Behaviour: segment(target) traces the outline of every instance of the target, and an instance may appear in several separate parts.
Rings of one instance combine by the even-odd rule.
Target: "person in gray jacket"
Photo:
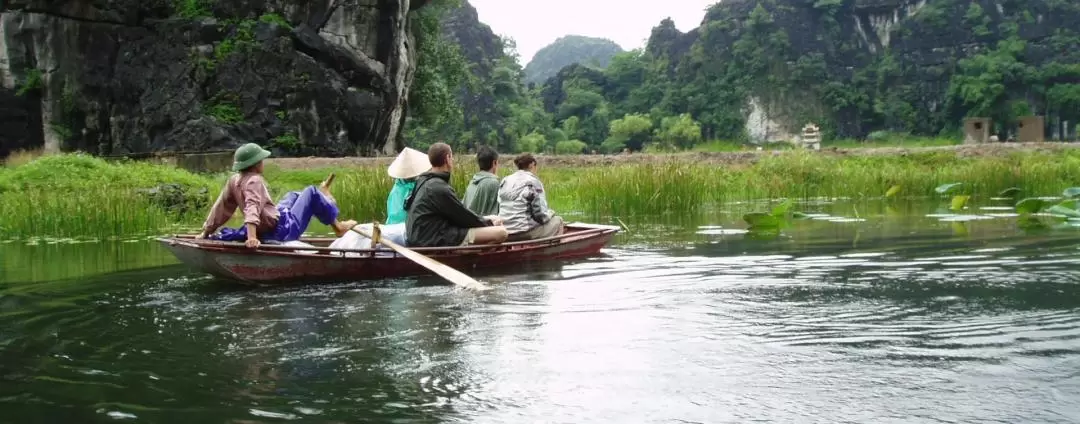
[[[513,159],[518,171],[502,179],[499,189],[499,215],[509,235],[506,241],[520,241],[537,239],[555,236],[563,233],[564,220],[549,208],[543,184],[536,176],[537,161],[531,153],[524,153]]]

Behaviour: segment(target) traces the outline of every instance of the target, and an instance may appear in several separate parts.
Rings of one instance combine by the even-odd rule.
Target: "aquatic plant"
[[[968,194],[962,194],[958,195],[955,195],[951,198],[949,210],[956,211],[963,210],[971,196]],[[938,186],[934,192],[941,194],[948,194],[956,191],[965,185],[962,183],[949,183]]]

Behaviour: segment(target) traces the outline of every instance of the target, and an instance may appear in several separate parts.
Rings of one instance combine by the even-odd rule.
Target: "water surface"
[[[0,245],[0,410],[5,422],[412,422],[553,423],[726,422],[1077,422],[1080,414],[1080,233],[1066,225],[1039,231],[1021,227],[1006,211],[974,209],[959,216],[940,213],[938,204],[857,207],[824,204],[803,209],[831,215],[795,223],[773,239],[744,234],[736,212],[720,210],[704,217],[622,217],[630,230],[600,257],[482,274],[496,289],[480,294],[458,291],[433,278],[269,288],[240,287],[190,272],[152,242],[25,245],[19,242]]]

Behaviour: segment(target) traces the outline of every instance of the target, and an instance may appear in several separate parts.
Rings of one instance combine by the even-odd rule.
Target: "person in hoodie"
[[[414,189],[406,201],[407,218],[406,223],[406,240],[409,247],[446,247],[502,243],[507,237],[507,229],[501,225],[503,220],[497,216],[482,217],[471,211],[459,200],[449,182],[453,164],[453,154],[450,146],[440,142],[432,145],[427,152],[431,170],[419,176]]]
[[[524,153],[513,159],[518,171],[502,179],[499,190],[500,215],[508,232],[508,241],[520,241],[537,239],[555,236],[563,233],[564,220],[549,208],[543,183],[536,177],[537,161],[531,153]]]
[[[499,187],[499,182],[496,175],[498,166],[498,153],[493,149],[487,146],[481,146],[477,152],[477,160],[480,171],[475,174],[466,189],[464,203],[468,209],[480,216],[487,216],[498,215],[499,209],[498,191]]]

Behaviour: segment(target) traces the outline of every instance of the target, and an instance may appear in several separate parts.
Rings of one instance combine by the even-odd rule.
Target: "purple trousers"
[[[339,211],[334,200],[324,195],[314,186],[309,186],[298,192],[294,191],[286,193],[277,204],[276,208],[279,213],[279,220],[272,234],[259,235],[260,240],[270,240],[285,242],[298,240],[306,230],[313,216],[325,225],[331,225],[338,217]],[[225,241],[243,241],[247,239],[246,225],[239,228],[223,228],[219,234],[210,236],[211,239]]]

